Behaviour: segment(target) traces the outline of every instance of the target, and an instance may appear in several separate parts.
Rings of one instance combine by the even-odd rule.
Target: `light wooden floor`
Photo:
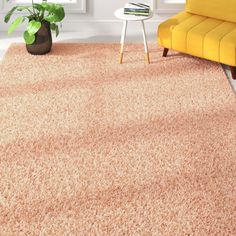
[[[89,43],[89,42],[93,43],[98,42],[119,42],[120,40],[119,35],[114,36],[108,35],[99,36],[87,35],[83,34],[83,36],[81,36],[78,32],[61,32],[58,38],[53,38],[54,42],[64,42],[62,43],[71,42],[84,42]],[[10,44],[16,42],[23,42],[22,35],[22,34],[17,32],[12,36],[9,37],[5,32],[0,32],[0,60],[1,60]],[[236,94],[236,80],[233,80],[230,73],[228,66],[222,65],[227,75],[229,82],[233,89]],[[142,37],[139,36],[141,35],[129,35],[127,38],[127,42],[142,42]],[[157,41],[156,40],[156,36],[154,33],[153,35],[149,35],[148,42],[152,43]]]

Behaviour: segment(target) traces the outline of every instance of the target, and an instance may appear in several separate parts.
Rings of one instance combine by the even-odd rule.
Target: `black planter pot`
[[[41,28],[39,30],[36,34],[36,38],[34,43],[30,45],[26,45],[27,50],[30,54],[37,55],[42,55],[50,52],[52,47],[52,38],[51,34],[50,23],[46,21],[43,21],[42,24]]]

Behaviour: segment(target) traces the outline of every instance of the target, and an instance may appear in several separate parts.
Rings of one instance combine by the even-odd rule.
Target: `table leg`
[[[119,63],[122,64],[123,60],[124,45],[126,36],[127,27],[128,21],[126,20],[125,22],[124,20],[122,33],[121,38],[121,43],[120,41],[121,45],[120,52],[120,56]]]
[[[148,48],[147,41],[146,32],[145,28],[144,21],[141,21],[142,26],[142,30],[144,43],[145,52],[147,57],[147,61],[149,65],[150,64],[150,60]]]

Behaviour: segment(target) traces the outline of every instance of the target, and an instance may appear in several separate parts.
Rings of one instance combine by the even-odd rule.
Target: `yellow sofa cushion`
[[[228,21],[236,23],[236,0],[187,0],[186,3],[186,10],[187,12],[200,15],[214,18],[226,21]]]
[[[236,66],[236,23],[227,22],[220,20],[199,15],[191,14],[186,12],[182,12],[159,25],[158,34],[158,41],[161,46],[179,51],[200,57],[234,66]]]
[[[176,26],[182,22],[192,16],[191,15],[191,14],[184,12],[180,12],[180,13],[172,17],[166,21],[160,24],[158,30],[158,41],[159,45],[161,45],[167,48],[172,48],[172,31],[174,28]]]

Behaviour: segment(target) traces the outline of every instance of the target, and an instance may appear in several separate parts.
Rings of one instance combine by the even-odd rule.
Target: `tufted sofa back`
[[[187,12],[195,14],[209,17],[219,19],[236,23],[236,0],[186,0],[186,10]]]

